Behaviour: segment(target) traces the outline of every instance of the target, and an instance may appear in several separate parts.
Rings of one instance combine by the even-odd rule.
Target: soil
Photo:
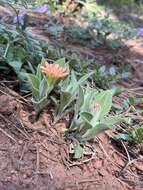
[[[142,174],[143,170],[142,165],[142,161],[138,160],[125,169],[123,169],[128,161],[123,147],[115,145],[110,137],[109,133],[102,134],[98,136],[98,141],[94,141],[91,143],[94,150],[94,155],[88,148],[82,160],[73,160],[71,156],[70,146],[73,145],[71,141],[65,139],[63,134],[62,129],[68,126],[68,122],[60,122],[55,125],[51,125],[51,117],[47,111],[41,114],[40,118],[37,122],[33,123],[29,118],[30,115],[34,115],[33,110],[31,113],[31,106],[27,101],[27,105],[21,101],[19,96],[16,98],[2,88],[0,96],[1,109],[0,110],[0,189],[3,190],[57,190],[81,190],[85,189],[90,190],[100,189],[104,190],[108,189],[113,190],[126,190],[131,189],[139,190],[143,188],[142,179]],[[50,107],[46,110],[52,109]]]
[[[114,142],[112,138],[113,134],[109,132],[99,135],[97,139],[90,143],[92,146],[92,152],[89,147],[81,160],[73,160],[70,148],[72,145],[72,141],[66,139],[61,129],[68,127],[68,118],[54,125],[52,123],[52,118],[53,108],[49,107],[41,114],[38,121],[33,122],[31,118],[35,116],[35,114],[28,98],[24,99],[20,95],[1,85],[0,90],[0,190],[139,190],[143,189],[143,162],[133,157],[130,158],[136,161],[129,163],[128,157],[122,144]],[[129,44],[133,45],[132,49],[126,52],[122,53],[120,58],[125,60],[132,65],[133,68],[132,77],[134,76],[135,81],[131,78],[130,80],[124,81],[124,85],[126,85],[133,88],[142,86],[143,76],[143,66],[142,59],[143,57],[141,45],[130,40]],[[96,57],[98,62],[107,64],[111,62],[116,63],[119,58],[116,54],[113,60],[113,55],[104,49],[100,49],[95,52],[88,48],[72,44],[68,45],[69,48],[75,48],[80,54],[87,53],[92,57]],[[41,31],[35,28],[30,29],[36,32],[34,34],[43,40],[49,40]],[[4,7],[2,11],[6,14]]]

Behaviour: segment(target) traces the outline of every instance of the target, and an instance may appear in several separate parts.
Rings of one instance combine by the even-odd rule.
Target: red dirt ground
[[[71,142],[69,141],[65,141],[63,134],[61,132],[61,127],[65,127],[65,123],[59,123],[54,126],[49,125],[50,117],[48,113],[43,113],[38,123],[32,124],[25,117],[31,113],[23,111],[23,106],[19,101],[20,99],[6,95],[1,94],[0,97],[0,141],[0,189],[3,190],[56,190],[96,190],[102,189],[103,190],[140,190],[143,188],[139,173],[143,171],[142,164],[140,162],[140,167],[136,167],[137,163],[133,164],[124,171],[121,171],[127,162],[126,155],[122,147],[119,149],[114,147],[114,144],[106,133],[98,136],[99,140],[98,142],[94,141],[92,144],[95,150],[94,158],[90,160],[91,156],[89,150],[84,159],[89,160],[84,164],[82,160],[70,162],[71,158],[69,149]],[[43,124],[43,129],[39,129],[40,124]]]

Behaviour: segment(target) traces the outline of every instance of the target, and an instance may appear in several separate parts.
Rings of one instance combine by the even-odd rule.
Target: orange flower
[[[101,109],[101,105],[97,102],[95,101],[93,104],[93,108],[95,112],[100,110]]]
[[[57,64],[52,64],[46,63],[45,66],[40,67],[42,68],[42,72],[47,75],[47,76],[53,80],[58,80],[63,78],[67,76],[69,73],[68,69],[64,68]]]

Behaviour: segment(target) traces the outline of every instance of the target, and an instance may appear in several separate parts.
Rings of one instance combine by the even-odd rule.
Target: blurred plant
[[[25,11],[22,13],[20,13],[19,9],[17,9],[15,5],[18,4],[20,4],[18,3],[22,1],[19,0],[10,0],[12,1],[8,0],[10,1],[1,1],[0,4],[3,4],[1,5],[5,4],[9,6],[13,11],[15,15],[16,21],[16,29],[21,32],[25,30],[28,25],[29,21],[29,17],[26,13],[26,11]],[[22,6],[26,5],[25,4],[26,0],[25,0],[23,1],[22,2]]]
[[[47,98],[50,93],[54,88],[57,83],[61,80],[68,76],[69,72],[68,67],[65,62],[65,59],[60,59],[55,62],[56,63],[50,64],[48,63],[43,59],[41,64],[39,65],[38,65],[36,74],[27,74],[28,80],[30,82],[32,93],[32,97],[33,95],[32,101],[34,104],[38,113],[48,104],[48,102]]]
[[[117,81],[118,78],[116,69],[114,68],[116,67],[110,67],[108,71],[106,67],[107,66],[98,66],[98,64],[95,70],[94,81],[95,79],[95,85],[101,88],[105,89],[112,85],[114,85]]]
[[[96,65],[94,77],[93,79],[95,83],[95,85],[99,87],[99,88],[106,89],[110,87],[114,87],[117,83],[118,82],[123,80],[129,77],[130,76],[129,67],[127,70],[125,66],[124,67],[120,65],[120,68],[118,70],[113,66],[109,67],[109,69],[104,65],[102,66]]]
[[[97,15],[92,19],[90,24],[89,25],[90,31],[93,36],[96,40],[99,45],[101,44],[101,45],[103,44],[108,47],[112,49],[117,49],[124,46],[124,45],[122,42],[122,40],[127,39],[125,40],[130,39],[136,36],[136,30],[130,27],[129,25],[121,23],[118,21],[116,21],[111,18],[110,17],[110,11],[106,16]]]
[[[38,10],[42,11],[42,14],[44,12],[44,14],[46,9],[44,7],[47,3],[50,7],[52,11],[55,11],[56,10],[59,3],[59,1],[57,0],[36,0],[36,4],[37,4],[42,7]],[[43,11],[43,10],[44,10],[45,11]]]
[[[116,136],[116,140],[121,141],[134,142],[140,144],[138,145],[142,145],[143,143],[143,127],[142,123],[140,124],[138,124],[134,126],[131,126],[134,124],[132,123],[129,125],[130,129],[128,132],[129,133],[121,133]]]
[[[42,57],[46,55],[46,50],[47,49],[43,48],[43,43],[42,43],[36,39],[34,39],[32,35],[26,31],[16,30],[15,28],[11,29],[5,25],[0,24],[0,36],[1,56],[0,55],[1,60],[0,71],[3,73],[9,73],[13,70],[17,75],[19,80],[22,81],[26,79],[25,73],[28,72],[34,72],[34,67],[38,64]],[[22,84],[22,90],[27,90],[27,87],[24,87],[24,84]]]
[[[10,4],[17,4],[18,3],[19,4],[19,3],[22,3],[22,5],[26,4],[26,3],[28,0],[0,0],[0,3],[3,3],[4,4],[4,3],[6,4],[7,3],[7,4],[10,3]],[[29,0],[29,1],[31,1]]]
[[[87,43],[91,43],[92,37],[90,34],[89,30],[87,29],[89,28],[77,26],[67,26],[69,27],[65,27],[65,32],[64,30],[65,37],[66,39],[71,41],[75,43],[77,43],[77,41],[80,43],[88,45],[87,44]]]
[[[140,126],[135,128],[134,128],[132,132],[132,137],[134,141],[140,144],[142,144],[143,142],[143,125]]]
[[[67,57],[69,61],[69,65],[72,69],[76,70],[79,74],[91,72],[88,70],[88,68],[91,64],[92,65],[93,60],[92,60],[87,57],[88,58],[80,59],[80,57],[75,53],[69,53],[71,54],[67,56]]]
[[[112,0],[108,0],[108,2],[105,1],[107,0],[98,0],[96,1],[102,4],[104,4],[108,3],[108,5],[112,5],[112,8],[114,6],[118,6],[116,7],[120,8],[126,5],[127,6],[130,8],[128,9],[135,8],[133,9],[137,8],[142,5],[143,1],[141,0],[122,0],[116,1]]]
[[[65,40],[72,41],[72,43],[76,43],[78,42],[84,45],[91,47],[99,46],[100,45],[104,45],[107,47],[115,50],[124,47],[126,47],[123,42],[123,40],[128,39],[130,39],[136,36],[136,31],[133,27],[111,18],[112,12],[108,10],[106,15],[102,15],[102,9],[97,10],[97,6],[96,2],[92,1],[85,2],[80,0],[78,1],[78,3],[84,6],[85,9],[87,9],[87,12],[93,12],[92,16],[86,15],[83,13],[81,18],[82,26],[78,25],[73,22],[73,24],[66,26],[64,26],[60,23],[55,23],[50,21],[49,23],[45,25],[45,29],[48,30],[46,31],[55,37],[61,37],[61,36],[65,38]]]
[[[71,53],[68,54],[67,52],[67,60],[68,58],[70,68],[76,71],[78,76],[80,76],[90,72],[93,71],[94,73],[91,78],[90,78],[92,82],[91,82],[93,86],[104,89],[112,88],[116,86],[118,82],[119,82],[130,77],[130,67],[125,65],[126,64],[119,64],[119,68],[116,67],[118,66],[112,66],[108,67],[104,65],[101,66],[93,60],[88,58],[89,57],[82,59],[74,53],[69,52]]]
[[[82,13],[85,17],[90,18],[92,18],[97,14],[104,10],[103,7],[102,7],[98,5],[97,4],[95,1],[91,0],[76,0],[79,2],[83,5],[83,8]]]
[[[52,22],[51,20],[49,23],[45,25],[45,28],[48,33],[52,36],[56,37],[57,38],[61,37],[62,34],[64,30],[64,26],[60,25],[62,24]]]

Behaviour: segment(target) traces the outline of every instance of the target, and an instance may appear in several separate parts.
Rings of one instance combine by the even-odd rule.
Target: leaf
[[[43,109],[48,103],[47,96],[44,97],[38,101],[36,101],[36,100],[32,98],[32,101],[33,103],[39,111]]]
[[[78,92],[78,89],[81,84],[92,74],[90,73],[91,74],[87,74],[80,78],[79,81],[77,81],[76,76],[74,71],[73,70],[71,74],[71,78],[68,86],[68,83],[66,88],[63,87],[63,90],[62,87],[61,88],[62,90],[61,91],[60,95],[61,93],[60,98],[60,105],[59,109],[58,114],[61,114],[69,105],[75,98]],[[80,91],[80,93],[82,93],[84,92],[81,92],[81,88]]]
[[[90,76],[94,74],[94,72],[90,72],[90,73],[85,74],[78,80],[77,85],[80,85],[87,80]]]
[[[78,89],[80,85],[81,86],[93,73],[94,72],[88,73],[83,76],[77,81],[76,76],[74,71],[72,69],[71,74],[71,76],[69,84],[65,89],[65,91],[70,91],[70,93],[72,93],[74,95],[78,93]]]
[[[122,93],[126,91],[125,90],[123,87],[116,87],[115,90],[114,96],[118,96]]]
[[[93,115],[89,112],[81,112],[81,114],[80,114],[84,120],[88,121],[89,123],[93,117]]]
[[[79,90],[78,95],[75,106],[75,114],[79,114],[78,113],[84,101],[84,92],[82,87],[80,86],[79,85]]]
[[[65,59],[66,58],[62,58],[58,59],[56,62],[55,60],[55,64],[59,64],[61,67],[65,67],[66,66]]]
[[[129,134],[120,134],[116,136],[116,140],[121,141],[121,140],[131,142],[133,140]]]
[[[74,158],[77,159],[78,159],[82,157],[84,152],[84,150],[79,144],[75,147]]]
[[[103,91],[99,93],[95,96],[95,101],[99,103],[101,106],[100,118],[99,116],[100,120],[101,119],[110,111],[112,104],[112,98],[114,94],[115,91],[113,90],[105,90],[107,91]]]
[[[132,136],[136,142],[137,141],[139,143],[143,143],[143,125],[139,127],[134,129],[132,132]]]
[[[47,32],[56,37],[60,37],[63,31],[63,26],[60,24],[56,24],[58,23],[54,24],[56,23],[50,23],[46,25],[47,31]]]
[[[95,136],[104,131],[109,129],[109,127],[105,124],[97,124],[96,126],[91,128],[92,129],[88,129],[86,133],[82,136],[83,140],[87,140],[85,141],[93,139]]]
[[[35,74],[35,71],[33,66],[31,62],[29,61],[27,61],[27,63],[29,67],[30,71],[31,69],[32,74]]]
[[[32,91],[32,95],[35,100],[35,101],[39,101],[39,87],[40,83],[38,79],[35,75],[31,74],[27,74],[28,81],[30,82],[30,86]]]
[[[58,111],[58,115],[61,115],[64,110],[68,107],[71,102],[72,102],[73,98],[71,95],[71,93],[67,92],[65,92],[61,91],[60,98],[60,105]]]
[[[99,69],[99,72],[100,76],[105,76],[106,72],[106,67],[105,66],[101,66]]]
[[[47,79],[45,76],[40,83],[39,90],[39,97],[42,98],[47,95],[48,86]]]
[[[100,122],[98,122],[100,117],[101,111],[101,109],[100,109],[95,112],[93,117],[90,123],[91,123],[92,126],[94,126],[98,123]]]
[[[23,32],[24,31],[28,25],[29,23],[30,18],[29,15],[26,14],[24,17],[24,25],[22,27]]]
[[[92,114],[93,108],[93,101],[96,94],[96,91],[94,89],[86,88],[85,92],[84,93],[84,99],[82,107],[81,106],[81,111],[84,112],[91,112]]]
[[[8,61],[8,63],[13,69],[16,73],[19,73],[21,69],[23,63],[19,60],[20,61],[16,60],[18,61],[14,60],[16,61]]]
[[[124,118],[122,118],[119,116],[112,116],[108,117],[105,117],[99,122],[104,123],[110,127],[111,127],[116,124],[124,120]]]
[[[32,87],[33,88],[39,91],[40,81],[39,80],[35,75],[31,74],[27,74],[28,79]]]
[[[129,97],[129,101],[130,105],[134,106],[135,104],[135,98],[133,97]]]
[[[75,91],[75,84],[77,84],[77,81],[76,76],[74,71],[72,69],[71,74],[67,79],[66,81],[65,79],[66,83],[67,81],[66,86],[63,86],[63,90],[64,89],[63,91],[66,91],[72,93],[72,95]],[[64,81],[63,84],[64,85]]]
[[[87,129],[92,129],[93,127],[89,121],[84,118],[85,120],[85,122],[82,122],[81,120],[80,129],[81,129],[85,131],[89,130]]]
[[[36,75],[40,82],[42,79],[41,66],[43,64],[39,64],[37,67]],[[42,58],[42,60],[43,60],[43,59]]]

